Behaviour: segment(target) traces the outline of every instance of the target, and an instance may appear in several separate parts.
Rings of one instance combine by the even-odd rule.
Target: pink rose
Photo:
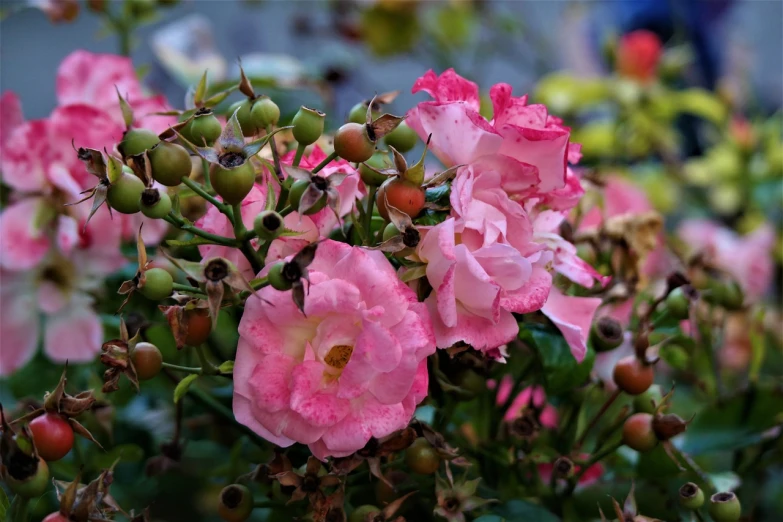
[[[121,230],[112,225],[106,209],[100,209],[93,218],[95,225],[82,234],[82,224],[62,215],[53,240],[59,245],[57,249],[49,248],[31,269],[23,271],[0,270],[0,347],[0,376],[9,375],[26,364],[34,355],[43,332],[43,349],[48,358],[56,362],[89,362],[100,352],[103,335],[101,320],[92,307],[92,293],[100,289],[103,277],[123,266],[126,262],[119,249]],[[16,219],[13,214],[3,213],[3,219]],[[101,230],[100,237],[93,236],[90,230]],[[19,224],[20,229],[26,225],[26,218],[22,217]]]
[[[457,75],[452,68],[437,76],[430,70],[415,82],[412,92],[426,91],[435,101],[422,102],[408,112],[407,123],[425,140],[432,133],[430,149],[447,166],[470,163],[485,155],[502,154],[530,166],[538,177],[537,191],[543,193],[565,187],[566,167],[569,157],[576,162],[579,158],[579,148],[569,149],[570,130],[558,119],[550,116],[543,105],[528,105],[526,96],[516,98],[512,96],[512,87],[507,84],[496,84],[490,90],[494,111],[494,119],[490,122],[479,114],[480,102],[477,85]]]
[[[458,241],[455,228],[457,223],[453,217],[426,231],[416,253],[427,265],[426,274],[433,291],[425,302],[431,314],[438,347],[445,348],[462,341],[479,350],[490,350],[508,342],[518,334],[518,325],[512,313],[527,313],[540,309],[547,297],[551,284],[551,275],[537,263],[538,254],[528,259],[512,246],[499,243],[475,247]]]
[[[340,204],[339,213],[340,217],[347,215],[353,208],[356,198],[361,198],[364,192],[364,187],[357,170],[352,167],[347,161],[340,159],[331,162],[316,174],[325,178],[337,173],[349,175],[335,188],[340,196]],[[338,221],[334,211],[327,206],[323,209],[307,217],[316,225],[322,237],[327,237],[337,225]],[[310,170],[322,162],[327,156],[316,144],[309,154],[302,157],[299,167]],[[292,165],[296,151],[291,151],[280,158],[283,164]]]
[[[731,275],[742,288],[747,302],[757,301],[768,291],[772,282],[774,266],[772,254],[775,238],[773,228],[767,223],[745,236],[740,236],[734,231],[707,220],[694,219],[685,221],[678,230],[678,235],[693,251],[705,253],[709,262]]]
[[[153,113],[171,110],[163,96],[146,96],[139,81],[130,58],[109,54],[97,54],[82,50],[76,50],[64,59],[57,72],[57,97],[59,106],[76,105],[89,105],[107,112],[113,120],[119,124],[123,124],[122,114],[119,105],[117,91],[123,96],[134,111],[135,121],[134,126],[145,128],[157,133],[161,132],[176,122],[176,117],[152,115]]]
[[[557,410],[546,402],[546,395],[544,389],[539,386],[529,386],[521,391],[512,401],[504,415],[504,420],[510,422],[523,415],[525,410],[530,407],[534,407],[541,410],[539,418],[542,426],[551,429],[556,429],[558,425],[558,415]],[[506,375],[501,383],[501,392],[505,382],[512,384],[510,376]],[[500,391],[497,398],[500,399]]]
[[[587,342],[595,313],[601,302],[601,298],[576,297],[564,295],[556,288],[552,288],[547,300],[541,310],[555,325],[562,333],[570,348],[573,355],[578,362],[583,362],[587,349]]]
[[[225,246],[211,244],[198,246],[202,258],[222,257],[234,264],[243,276],[249,280],[256,276],[249,262],[239,249]],[[255,217],[265,209],[268,188],[266,184],[255,184],[249,193],[241,203],[241,215],[242,221],[248,230],[252,230]],[[233,225],[226,216],[215,207],[210,205],[207,213],[196,222],[196,226],[210,233],[232,238],[234,237]],[[258,240],[254,239],[250,241],[254,249],[258,249]]]
[[[364,447],[371,437],[382,437],[408,425],[417,404],[426,396],[428,379],[426,357],[435,351],[435,342],[426,307],[417,301],[414,292],[402,283],[383,254],[327,240],[319,245],[315,259],[308,269],[311,282],[304,306],[305,316],[294,305],[289,292],[279,292],[270,287],[262,289],[258,298],[249,297],[239,328],[240,337],[235,368],[234,412],[237,419],[274,444],[287,447],[295,442],[306,444],[317,458],[346,456]]]

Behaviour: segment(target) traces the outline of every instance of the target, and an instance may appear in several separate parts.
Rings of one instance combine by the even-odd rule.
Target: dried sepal
[[[102,153],[96,149],[82,148],[77,149],[77,156],[84,164],[88,172],[99,179],[98,184],[91,189],[86,190],[80,193],[88,195],[77,201],[65,204],[65,206],[71,206],[79,204],[92,198],[93,200],[91,208],[83,228],[85,230],[90,220],[97,211],[106,201],[109,188],[111,184],[107,171],[107,166]],[[112,216],[111,208],[107,205],[110,215]]]
[[[239,91],[250,99],[256,98],[256,95],[250,81],[246,75],[242,66],[239,62],[240,74],[240,80],[238,86]]]
[[[434,187],[439,186],[452,179],[456,174],[459,168],[466,166],[463,164],[453,166],[442,172],[434,176],[429,180],[422,185],[425,189]]]
[[[138,333],[133,338],[129,338],[129,335],[123,319],[121,317],[120,338],[107,341],[102,346],[102,352],[100,356],[100,362],[108,367],[103,376],[104,381],[103,392],[108,393],[115,391],[119,389],[119,378],[124,374],[139,392],[139,385],[138,376],[134,365],[131,356],[132,351],[138,341],[139,337]]]
[[[372,129],[369,137],[375,141],[379,140],[397,128],[402,121],[404,121],[405,117],[397,116],[389,114],[383,114],[369,124],[368,130]]]
[[[245,145],[244,139],[237,115],[240,109],[237,109],[228,120],[216,142],[221,151],[234,152],[241,152]]]
[[[391,521],[395,513],[401,508],[404,501],[413,495],[417,493],[417,491],[412,491],[388,504],[381,512],[384,521]]]
[[[412,253],[419,243],[420,239],[420,233],[413,225],[411,218],[406,214],[390,204],[384,193],[385,202],[390,220],[401,234],[392,237],[375,248],[385,252],[394,253],[398,253],[403,257]]]

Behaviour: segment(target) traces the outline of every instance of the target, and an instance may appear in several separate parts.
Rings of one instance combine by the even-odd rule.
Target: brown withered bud
[[[415,429],[417,437],[424,437],[436,451],[439,457],[444,460],[451,461],[460,466],[464,465],[466,462],[463,458],[459,456],[459,449],[450,446],[443,435],[437,432],[428,425],[415,419],[410,426]]]
[[[381,470],[381,458],[408,448],[417,437],[416,430],[411,427],[390,434],[382,439],[370,438],[364,448],[347,457],[334,459],[332,466],[333,472],[342,475],[348,474],[359,466],[362,462],[367,461],[371,474],[390,485]]]
[[[516,418],[508,425],[509,433],[514,436],[525,439],[532,439],[536,437],[541,428],[541,425],[533,411],[526,411],[523,415]]]
[[[325,475],[319,476],[321,470],[322,464],[317,458],[310,456],[307,462],[305,473],[302,475],[293,471],[286,471],[273,477],[279,481],[282,486],[295,487],[289,502],[293,502],[308,498],[311,505],[316,506],[326,498],[325,488],[337,486],[341,481],[337,475],[330,473]]]
[[[212,330],[216,327],[218,315],[221,308],[226,286],[235,291],[246,291],[255,294],[254,290],[234,265],[225,259],[217,257],[204,260],[203,277],[204,278],[208,304],[212,321]]]
[[[9,476],[18,481],[23,481],[35,475],[38,471],[39,457],[33,441],[33,437],[26,425],[22,427],[18,435],[7,421],[1,403],[0,405],[0,425],[2,432],[0,439],[0,478],[4,479]]]
[[[680,272],[672,272],[667,278],[666,283],[667,281],[666,295],[667,295],[677,288],[690,284],[689,279],[685,275]]]
[[[137,373],[131,357],[131,352],[139,340],[139,334],[130,339],[126,323],[121,318],[120,327],[120,338],[107,341],[102,346],[102,352],[100,356],[101,363],[108,367],[103,376],[104,381],[103,392],[109,393],[119,390],[119,378],[124,374],[137,390],[139,390],[139,381]]]
[[[86,522],[110,520],[113,513],[125,513],[111,496],[109,490],[113,480],[113,468],[119,460],[109,469],[104,469],[97,478],[86,485],[80,484],[80,474],[70,483],[59,481],[54,481],[55,488],[60,505],[60,513],[64,514],[72,522]]]
[[[676,414],[659,414],[661,413],[655,415],[652,423],[652,426],[657,438],[662,441],[666,441],[686,431],[688,423]]]
[[[553,469],[553,473],[556,478],[568,478],[573,475],[574,471],[574,465],[572,461],[566,457],[560,457],[554,462]]]
[[[264,484],[269,484],[275,476],[293,470],[292,464],[287,456],[279,451],[275,451],[274,457],[267,463],[258,464],[253,471],[238,478],[239,482],[247,481],[258,482]],[[284,494],[290,495],[295,488],[291,488],[284,486],[282,490]]]
[[[175,340],[177,349],[182,349],[187,345],[196,346],[204,343],[212,330],[211,321],[209,317],[209,302],[183,295],[178,295],[174,298],[181,304],[169,306],[160,304],[159,308],[166,318]]]

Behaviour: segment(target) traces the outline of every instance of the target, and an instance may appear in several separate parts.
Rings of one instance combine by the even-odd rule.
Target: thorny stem
[[[365,228],[367,235],[367,246],[371,246],[374,238],[373,237],[371,230],[373,211],[373,207],[375,200],[377,189],[373,184],[370,188],[368,197],[366,214],[365,219]]]
[[[590,430],[594,428],[600,419],[622,392],[620,389],[616,389],[607,399],[599,411],[595,415],[580,436],[575,446],[575,450],[581,448]]]
[[[187,367],[173,364],[164,362],[163,361],[162,366],[171,370],[200,375],[203,373],[203,369],[200,367]]]
[[[328,156],[321,162],[315,167],[311,171],[312,173],[316,173],[323,169],[325,167],[332,161],[338,158],[338,154],[335,152],[333,152]]]
[[[298,167],[301,161],[303,155],[306,148],[306,146],[302,144],[298,144],[296,152],[294,159],[293,164],[294,167]]]
[[[240,249],[249,262],[254,272],[254,273],[259,273],[263,266],[258,257],[250,242],[250,239],[247,238],[247,230],[242,220],[241,211],[241,202],[233,205],[233,212],[236,218],[233,222],[234,233],[237,240],[241,244]]]

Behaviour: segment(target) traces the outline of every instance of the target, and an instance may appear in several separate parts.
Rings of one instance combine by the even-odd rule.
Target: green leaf
[[[178,403],[187,392],[192,383],[200,376],[196,374],[190,374],[185,377],[180,381],[175,389],[174,394],[174,402]]]
[[[682,450],[691,455],[696,455],[719,451],[731,451],[754,445],[766,440],[769,435],[765,432],[774,426],[780,411],[781,393],[773,389],[751,387],[743,393],[738,394],[720,405],[716,404],[704,408],[695,418],[686,431]]]
[[[678,97],[677,104],[681,112],[691,114],[705,119],[717,125],[721,125],[724,122],[727,115],[727,109],[719,100],[715,95],[703,89],[693,88],[680,92]]]
[[[497,514],[510,520],[517,521],[521,521],[526,520],[538,522],[560,522],[559,518],[544,507],[533,503],[521,500],[513,500],[496,507],[493,511]]]
[[[449,184],[444,184],[439,186],[432,188],[426,190],[425,195],[425,201],[433,203],[440,205],[449,205],[450,189],[451,188]]]
[[[414,220],[415,224],[425,226],[433,226],[438,224],[444,221],[449,215],[447,212],[440,212],[431,210],[427,210],[423,215],[419,217]]]
[[[537,353],[543,372],[545,390],[549,394],[556,395],[564,393],[579,386],[587,379],[592,368],[595,357],[595,351],[589,346],[585,358],[581,364],[577,362],[571,352],[569,345],[559,331],[543,325],[521,323],[519,336],[521,340],[528,342]]]
[[[196,88],[194,95],[194,103],[196,107],[201,106],[202,103],[207,90],[207,71],[205,70]]]
[[[224,374],[233,373],[234,367],[235,362],[232,360],[228,360],[219,365],[218,369],[219,369],[221,373],[226,373]]]
[[[94,451],[90,453],[92,456],[92,465],[94,469],[100,469],[109,468],[118,459],[122,462],[140,462],[144,457],[144,450],[139,446],[135,444],[121,444],[105,452]]]
[[[407,270],[400,276],[400,280],[405,283],[418,279],[426,275],[426,265],[422,265],[420,266],[414,267]]]

